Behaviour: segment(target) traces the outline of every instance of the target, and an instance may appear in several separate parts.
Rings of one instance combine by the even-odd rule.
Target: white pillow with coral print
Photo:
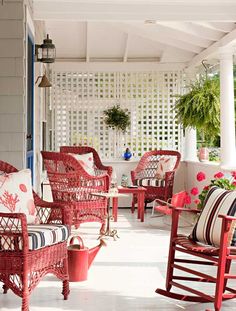
[[[158,179],[164,179],[165,177],[165,173],[174,169],[176,161],[176,157],[174,156],[164,156],[159,159],[157,166],[156,176],[154,176]]]
[[[34,224],[36,221],[36,211],[33,197],[31,181],[31,172],[29,169],[25,169],[18,172],[7,174],[0,175],[0,212],[9,213],[24,213],[26,216],[28,224]]]
[[[84,169],[89,175],[95,175],[94,166],[94,164],[93,153],[78,154],[70,153],[73,157],[77,159]]]

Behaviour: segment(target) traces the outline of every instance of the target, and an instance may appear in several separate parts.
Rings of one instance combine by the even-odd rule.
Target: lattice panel
[[[126,147],[129,147],[135,156],[141,156],[144,152],[154,149],[165,149],[180,150],[182,141],[182,133],[176,119],[173,111],[173,107],[175,99],[173,95],[181,93],[182,86],[182,74],[179,70],[175,72],[94,72],[89,73],[73,72],[55,72],[53,76],[52,105],[52,150],[58,150],[61,145],[73,145],[86,144],[94,147],[103,158],[120,158]],[[128,109],[131,117],[131,127],[125,134],[119,133],[107,128],[104,122],[103,110],[116,104],[120,104],[121,107]]]

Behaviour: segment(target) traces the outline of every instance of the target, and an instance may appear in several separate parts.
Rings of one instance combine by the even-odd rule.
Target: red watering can
[[[69,281],[72,282],[76,282],[88,280],[87,279],[88,270],[98,252],[101,247],[102,246],[106,246],[106,243],[102,240],[100,240],[100,244],[90,249],[84,246],[84,244],[82,238],[78,236],[73,236],[70,240],[68,248],[68,261]],[[75,239],[77,239],[79,243],[80,244],[74,244]]]

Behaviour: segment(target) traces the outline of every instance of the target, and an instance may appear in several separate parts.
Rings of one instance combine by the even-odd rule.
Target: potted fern
[[[210,78],[206,76],[205,78],[202,77],[189,85],[185,94],[181,95],[177,95],[176,103],[174,109],[176,112],[176,116],[178,120],[183,126],[184,129],[188,127],[192,128],[196,128],[200,137],[200,142],[204,148],[206,141],[210,142],[219,135],[220,131],[220,85],[218,77],[214,77]],[[200,150],[200,155],[205,152]]]
[[[127,109],[123,109],[119,106],[121,105],[114,105],[114,106],[104,111],[105,119],[105,124],[109,127],[115,130],[125,132],[130,125],[130,116]]]
[[[113,130],[111,141],[113,141],[113,148],[114,156],[115,158],[120,157],[123,152],[122,151],[125,145],[124,144],[124,137],[123,135],[126,131],[130,125],[130,116],[127,109],[122,109],[119,105],[115,105],[104,111],[105,120],[104,118],[104,120],[106,125]]]

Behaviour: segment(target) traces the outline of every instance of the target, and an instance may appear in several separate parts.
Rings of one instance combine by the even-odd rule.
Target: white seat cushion
[[[29,245],[29,249],[32,250],[38,249],[44,247],[51,245],[67,240],[69,236],[69,230],[67,226],[61,225],[50,225],[46,224],[48,225],[29,225],[28,227]]]
[[[165,185],[165,181],[164,179],[160,180],[162,179],[150,178],[144,178],[142,179],[137,179],[135,182],[137,186],[149,186],[160,187],[164,187]]]
[[[205,244],[212,245],[216,247],[220,247],[220,240],[222,219],[217,216],[222,215],[236,216],[236,191],[231,191],[223,189],[216,187],[212,187],[209,191],[207,195],[205,200],[203,209],[197,222],[190,236],[191,239]],[[235,222],[233,222],[230,231],[228,245],[234,244],[233,234],[235,229]]]
[[[44,224],[42,225],[29,225],[27,226],[28,232],[28,238],[29,250],[35,250],[55,244],[62,242],[68,239],[69,235],[69,229],[67,226],[63,225],[48,224]],[[0,241],[0,249],[3,250],[13,250],[12,247],[12,238],[6,237],[8,236],[3,235],[3,237]],[[19,249],[22,250],[22,241],[19,241]]]

